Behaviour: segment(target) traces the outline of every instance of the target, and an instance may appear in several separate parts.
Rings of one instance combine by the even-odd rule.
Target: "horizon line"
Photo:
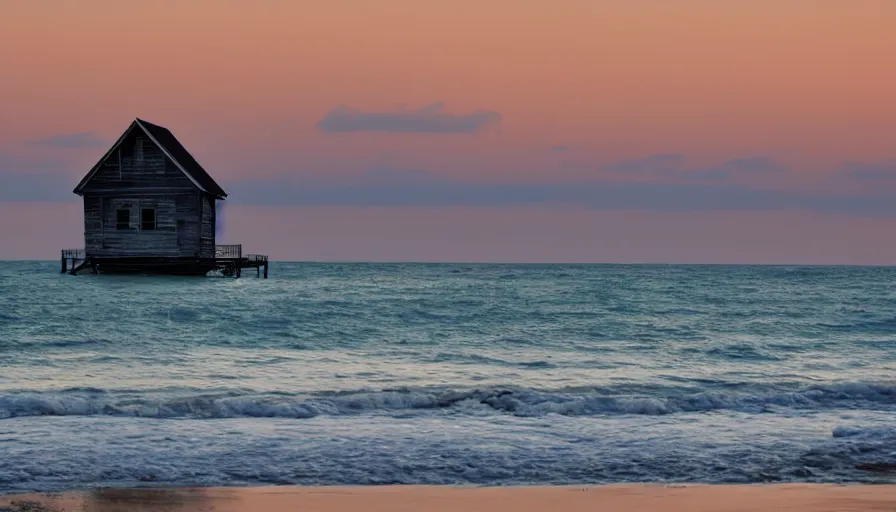
[[[270,263],[303,264],[314,264],[319,265],[330,264],[353,265],[394,265],[398,264],[411,265],[517,265],[548,266],[721,266],[754,267],[852,267],[875,268],[891,268],[896,267],[896,263],[884,264],[836,263],[763,263],[725,262],[622,262],[606,261],[602,262],[572,261],[567,262],[559,261],[439,261],[417,260],[277,260],[269,259]],[[0,259],[0,263],[58,263],[59,259]]]

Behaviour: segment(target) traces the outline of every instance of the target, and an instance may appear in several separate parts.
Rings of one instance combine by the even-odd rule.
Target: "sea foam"
[[[308,394],[230,392],[224,393],[128,392],[123,396],[97,389],[72,389],[56,392],[19,392],[0,395],[0,418],[31,416],[93,416],[97,415],[166,418],[224,418],[257,417],[308,418],[324,415],[394,414],[433,411],[458,414],[480,414],[484,412],[525,417],[537,417],[553,414],[569,416],[631,415],[659,415],[726,410],[761,413],[786,408],[805,410],[834,408],[847,409],[873,408],[883,410],[896,409],[896,385],[875,383],[849,382],[810,387],[794,391],[766,391],[759,393],[720,391],[647,396],[609,394],[611,389],[545,391],[523,388],[449,389],[414,389],[344,392],[327,392]]]

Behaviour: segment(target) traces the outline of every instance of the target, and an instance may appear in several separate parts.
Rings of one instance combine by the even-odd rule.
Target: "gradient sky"
[[[450,2],[333,0],[328,2],[205,0],[126,3],[103,0],[0,0],[0,259],[51,259],[64,247],[83,246],[82,214],[72,188],[136,116],[170,128],[227,192],[222,240],[283,260],[362,260],[896,264],[896,2],[889,0],[756,0],[737,2],[710,0],[455,0]]]

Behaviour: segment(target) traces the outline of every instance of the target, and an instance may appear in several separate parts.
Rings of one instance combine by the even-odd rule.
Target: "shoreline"
[[[551,509],[573,512],[598,510],[660,512],[756,512],[770,510],[817,512],[858,512],[893,511],[896,507],[896,484],[618,484],[583,486],[460,487],[454,486],[307,486],[124,488],[107,488],[98,490],[6,495],[0,496],[0,512],[59,512],[63,511],[98,512],[128,511],[139,512],[200,512],[204,511],[227,512],[284,512],[298,510],[321,512],[348,512],[358,510],[389,510],[393,512],[540,512]]]

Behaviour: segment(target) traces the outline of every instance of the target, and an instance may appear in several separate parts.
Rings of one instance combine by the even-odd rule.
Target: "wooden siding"
[[[135,130],[124,140],[119,148],[111,154],[84,188],[85,236],[85,248],[88,257],[108,258],[121,257],[214,257],[214,198],[203,192],[142,132]],[[156,229],[143,230],[140,221],[141,209],[155,209]],[[128,229],[117,229],[117,212],[120,208],[130,210]]]
[[[176,215],[177,243],[183,252],[192,255],[204,256],[200,254],[199,223],[199,193],[194,194],[186,194],[176,196]]]
[[[201,201],[200,240],[200,252],[203,257],[214,257],[215,253],[215,200],[210,194],[202,194]]]
[[[180,190],[185,191],[198,190],[191,180],[144,134],[138,130],[134,130],[122,143],[117,150],[113,151],[85,187],[84,194],[97,193],[113,194],[117,191],[143,189],[160,189],[172,191]],[[142,146],[142,151],[139,151],[139,142]]]
[[[119,257],[138,256],[199,257],[199,192],[191,194],[171,195],[159,195],[132,197],[85,196],[85,244],[88,257]],[[141,209],[155,209],[156,226],[151,230],[143,230],[140,222]],[[117,211],[122,209],[129,210],[129,224],[127,229],[117,229]],[[102,222],[87,222],[87,204],[94,208],[98,201]]]
[[[84,219],[85,241],[85,251],[89,254],[93,251],[102,250],[103,234],[102,209],[102,198],[97,196],[84,196]]]

